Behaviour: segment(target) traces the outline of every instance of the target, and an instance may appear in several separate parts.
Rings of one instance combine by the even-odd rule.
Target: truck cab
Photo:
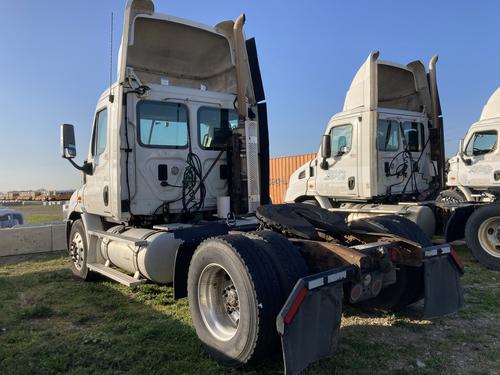
[[[69,205],[68,216],[93,215],[100,221],[115,224],[119,223],[143,226],[211,217],[217,210],[217,198],[232,196],[231,209],[236,214],[252,213],[261,202],[261,186],[264,186],[263,203],[267,197],[267,165],[268,155],[266,110],[254,40],[245,41],[243,33],[244,15],[236,21],[224,21],[213,27],[155,12],[152,1],[129,1],[126,8],[124,27],[118,58],[118,81],[101,94],[96,106],[88,154],[84,166],[76,166],[84,173],[84,184],[73,196]],[[64,125],[62,136],[66,141],[63,145],[63,156],[72,162],[76,151],[72,126]]]
[[[500,127],[500,88],[498,88],[489,99],[482,111],[479,121],[473,124],[459,144],[459,152],[449,160],[449,167],[446,183],[448,187],[456,189],[457,193],[462,195],[463,200],[473,201],[496,200],[496,195],[500,193],[500,152],[498,138]]]
[[[284,199],[288,202],[314,201],[326,208],[336,206],[336,202],[374,202],[389,203],[401,200],[414,200],[421,195],[430,196],[437,188],[439,176],[437,165],[443,156],[439,152],[440,132],[440,117],[432,115],[437,106],[437,91],[431,90],[429,76],[421,62],[417,61],[404,65],[378,60],[379,52],[373,52],[356,74],[346,95],[342,112],[335,114],[328,123],[316,158],[299,169],[291,176],[289,188]]]

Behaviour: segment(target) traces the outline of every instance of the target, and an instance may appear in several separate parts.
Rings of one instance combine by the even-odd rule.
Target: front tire
[[[465,227],[465,236],[466,242],[474,257],[479,263],[488,268],[495,270],[500,270],[500,204],[488,204],[477,209],[469,218]]]
[[[193,325],[200,340],[210,355],[221,364],[233,367],[239,367],[250,362],[266,357],[278,346],[278,338],[275,327],[275,320],[284,298],[272,263],[266,253],[250,239],[241,235],[227,235],[206,240],[199,245],[192,258],[188,274],[188,298]]]
[[[69,239],[68,248],[71,264],[71,268],[74,275],[86,281],[92,280],[96,278],[94,273],[89,270],[87,266],[88,252],[88,247],[85,228],[82,220],[78,219],[72,223]]]

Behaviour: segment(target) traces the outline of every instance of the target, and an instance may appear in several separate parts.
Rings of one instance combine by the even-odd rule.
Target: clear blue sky
[[[247,14],[246,36],[256,36],[269,111],[269,119],[272,156],[316,152],[322,132],[330,116],[341,109],[346,91],[356,70],[372,50],[380,50],[382,59],[405,63],[417,59],[427,62],[434,53],[439,54],[438,77],[445,122],[447,154],[455,152],[458,141],[472,122],[476,121],[487,98],[500,84],[500,29],[498,25],[500,2],[496,1],[332,1],[324,0],[254,1],[232,0],[200,1],[188,0],[176,1],[156,0],[157,11],[212,25],[224,19],[234,19],[242,12]],[[0,0],[0,190],[39,188],[74,188],[80,184],[80,174],[59,156],[59,125],[64,122],[76,124],[79,163],[87,153],[92,116],[98,95],[107,87],[109,79],[109,24],[111,11],[115,14],[115,63],[122,26],[122,18],[125,0],[86,0],[14,1]]]

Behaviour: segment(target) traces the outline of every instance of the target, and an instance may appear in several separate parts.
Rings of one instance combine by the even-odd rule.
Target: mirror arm
[[[463,144],[463,139],[460,139],[459,144],[459,150],[458,155],[461,161],[466,165],[470,166],[472,163],[471,159],[467,159],[464,157]]]
[[[73,161],[73,159],[69,158],[66,159],[78,170],[82,172],[87,175],[91,175],[93,174],[92,167],[92,163],[90,163],[84,162],[83,166],[80,166]]]
[[[462,162],[466,165],[468,165],[468,166],[472,164],[472,163],[471,159],[466,159],[464,156],[463,152],[461,152],[463,151],[459,152],[459,156]]]

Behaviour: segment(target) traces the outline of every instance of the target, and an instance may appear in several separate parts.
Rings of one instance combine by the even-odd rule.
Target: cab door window
[[[159,148],[173,148],[180,149],[188,147],[188,109],[184,104],[171,102],[142,101],[137,104],[138,120],[138,136],[139,144],[144,147]]]
[[[422,123],[406,121],[402,123],[403,137],[404,135],[405,139],[407,145],[408,151],[413,152],[422,151],[424,144],[424,127]]]
[[[467,156],[474,156],[483,155],[491,152],[496,149],[497,141],[497,132],[492,130],[488,131],[483,131],[474,133],[467,145],[465,152]]]
[[[238,124],[238,117],[236,111],[231,109],[225,109],[210,107],[201,107],[198,111],[198,137],[201,148],[208,150],[218,150],[222,149],[226,146],[228,138],[232,135],[232,130],[236,128]]]
[[[391,120],[379,120],[377,130],[377,149],[380,151],[395,151],[399,150],[399,122]]]
[[[353,129],[352,125],[349,124],[333,127],[330,132],[332,156],[340,156],[349,152],[351,148],[352,142],[352,137]]]
[[[107,142],[107,126],[108,120],[107,109],[104,109],[97,113],[96,118],[93,137],[92,148],[92,155],[96,158],[98,157],[105,151]]]

